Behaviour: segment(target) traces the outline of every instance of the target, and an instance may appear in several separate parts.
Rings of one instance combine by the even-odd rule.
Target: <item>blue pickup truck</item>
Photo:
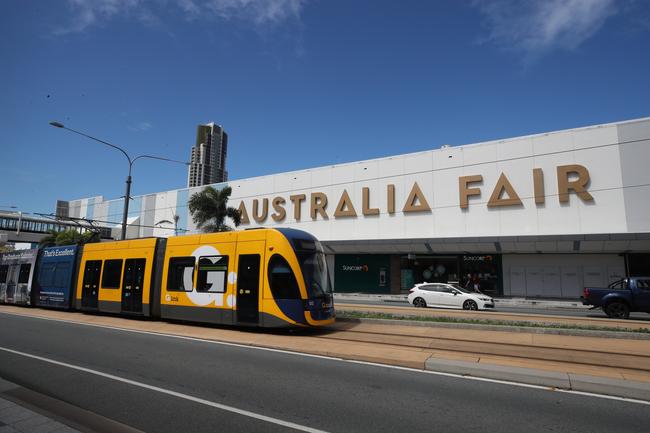
[[[581,298],[583,305],[591,305],[595,308],[602,308],[609,318],[628,319],[630,312],[646,312],[650,313],[650,277],[633,277],[617,281],[609,285],[608,288],[599,288],[585,287]]]

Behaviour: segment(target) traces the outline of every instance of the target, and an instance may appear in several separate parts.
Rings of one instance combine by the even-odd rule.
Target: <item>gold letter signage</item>
[[[460,207],[464,209],[468,208],[468,200],[469,196],[480,196],[481,192],[480,188],[469,188],[469,183],[477,183],[482,182],[483,179],[481,175],[475,175],[471,176],[464,176],[459,178],[459,193]]]
[[[356,217],[357,215],[356,211],[350,198],[346,190],[344,190],[335,211],[334,216],[335,218],[348,217]]]
[[[360,187],[360,203],[356,207],[347,189],[342,191],[333,213],[334,218],[352,218],[385,214],[393,216],[396,212],[396,188],[394,184],[387,184],[385,208],[378,203],[372,203],[373,191],[368,187]],[[557,178],[558,198],[560,203],[569,203],[569,195],[574,192],[582,201],[590,202],[595,199],[587,190],[590,180],[589,170],[580,164],[557,166]],[[257,224],[264,224],[270,218],[274,222],[280,223],[285,221],[292,207],[284,208],[287,203],[285,197],[277,196],[272,198],[252,199],[252,217]],[[307,202],[311,220],[327,220],[328,195],[323,192],[311,192],[308,199],[307,194],[295,194],[288,197],[293,206],[293,220],[301,221],[302,203]],[[489,208],[516,206],[523,206],[522,200],[505,173],[501,173],[487,202],[481,202]],[[475,206],[480,204],[481,190],[484,176],[478,174],[458,177],[459,208],[468,210],[470,198],[474,197]],[[414,181],[401,209],[404,214],[419,212],[431,212],[432,208],[418,183]],[[532,184],[535,204],[540,207],[546,203],[544,175],[542,168],[533,168],[532,173]],[[239,206],[243,225],[251,224],[245,203],[242,201]],[[269,213],[269,201],[274,212]],[[361,215],[356,210],[361,208]]]
[[[592,201],[593,197],[586,191],[586,187],[590,180],[589,172],[584,166],[576,164],[571,165],[559,166],[557,168],[557,176],[559,200],[561,203],[565,203],[569,202],[569,191],[572,190],[584,201]],[[569,178],[571,174],[577,175],[577,179],[570,181]]]
[[[488,202],[488,207],[508,206],[517,205],[523,205],[518,195],[507,178],[504,173],[501,173],[496,185]],[[504,191],[508,198],[502,198]]]

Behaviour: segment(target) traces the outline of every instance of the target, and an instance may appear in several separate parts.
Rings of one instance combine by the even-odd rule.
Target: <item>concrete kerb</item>
[[[571,389],[571,383],[567,373],[534,369],[522,367],[507,366],[492,364],[483,364],[476,362],[446,359],[431,357],[425,363],[426,370],[476,377],[524,383],[533,385],[544,386],[567,389]]]
[[[393,319],[353,318],[337,317],[337,322],[364,323],[410,326],[431,327],[454,329],[464,329],[481,330],[498,331],[518,333],[524,333],[558,335],[622,339],[641,340],[650,340],[650,333],[644,333],[628,331],[617,331],[574,329],[534,327],[526,327],[503,325],[495,325],[428,321]]]
[[[47,414],[35,411],[31,404],[27,404],[19,399],[12,397],[11,393],[23,388],[0,377],[0,408],[3,408],[0,412],[0,432],[44,432],[81,433],[81,432],[51,417]]]
[[[618,396],[637,399],[646,401],[650,401],[650,383],[593,376],[572,374],[568,374],[571,384],[571,389],[584,392]]]
[[[425,370],[481,378],[506,381],[561,389],[635,399],[650,402],[650,383],[625,380],[542,370],[522,367],[507,366],[457,360],[453,360],[431,357],[425,363]]]

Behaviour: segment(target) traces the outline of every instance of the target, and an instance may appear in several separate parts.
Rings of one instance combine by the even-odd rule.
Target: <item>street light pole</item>
[[[121,238],[122,240],[126,239],[127,222],[132,178],[131,176],[133,163],[140,158],[144,158],[153,159],[189,165],[188,162],[181,161],[150,155],[139,155],[132,159],[127,152],[120,147],[82,132],[67,127],[59,122],[53,121],[48,123],[55,127],[64,129],[109,146],[118,150],[126,157],[129,165],[128,174],[126,181],[126,187],[122,223]]]
[[[127,176],[126,183],[125,202],[124,202],[122,223],[121,236],[121,240],[125,240],[126,238],[127,225],[129,204],[130,200],[130,191],[132,179],[131,174],[132,160],[129,163],[129,175]]]

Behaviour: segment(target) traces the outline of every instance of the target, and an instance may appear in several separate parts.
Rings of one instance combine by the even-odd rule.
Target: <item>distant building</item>
[[[225,168],[226,164],[227,148],[228,136],[221,126],[213,122],[206,124],[198,125],[196,143],[192,148],[190,164],[188,175],[188,187],[193,187],[223,182],[227,181],[228,176]]]

